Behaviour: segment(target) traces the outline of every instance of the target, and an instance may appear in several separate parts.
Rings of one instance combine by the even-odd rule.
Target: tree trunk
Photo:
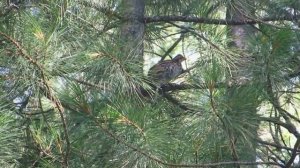
[[[145,25],[143,20],[144,16],[145,4],[144,0],[123,0],[121,3],[121,12],[124,19],[123,18],[123,23],[121,27],[121,37],[123,45],[123,49],[124,54],[128,55],[134,51],[134,55],[140,59],[142,59],[143,55],[143,40]]]
[[[248,44],[249,37],[253,36],[255,33],[254,28],[250,25],[235,25],[229,27],[229,35],[232,39],[231,44],[230,42],[229,46],[235,48],[239,51],[240,51],[240,56],[236,62],[236,67],[233,69],[232,74],[232,78],[234,83],[237,84],[243,84],[250,80],[251,76],[251,71],[248,69],[252,62],[252,58],[247,54],[248,47],[247,42]],[[255,3],[248,1],[245,4],[245,6],[241,6],[241,4],[236,4],[234,0],[231,5],[229,5],[227,9],[226,18],[229,20],[234,20],[238,22],[242,22],[248,20],[247,17],[252,16],[253,10],[252,12],[249,6]],[[246,5],[247,3],[248,5],[247,7]]]
[[[250,86],[248,85],[253,78],[253,76],[250,67],[253,62],[252,57],[248,54],[249,45],[248,47],[249,37],[255,35],[255,29],[250,25],[235,25],[229,27],[229,35],[232,39],[229,45],[233,49],[239,51],[239,56],[236,61],[236,66],[232,70],[232,74],[229,86],[227,90],[227,99],[230,106],[226,113],[231,116],[235,116],[241,119],[241,121],[245,119],[245,117],[253,116],[257,115],[256,109],[259,104],[257,95],[251,92]],[[241,142],[242,138],[237,131],[233,128],[228,132],[230,139],[232,151],[232,156],[233,160],[238,161],[249,161],[256,162],[256,145],[254,141],[250,144],[245,144],[245,142]],[[243,4],[233,1],[228,5],[226,17],[229,20],[241,21],[248,20],[247,17],[252,16],[253,12],[250,6],[255,4],[250,0]],[[246,130],[253,133],[254,137],[248,138],[251,139],[257,136],[258,123],[254,120],[247,119],[245,121],[255,126],[250,128],[246,124],[241,127]],[[248,115],[244,115],[246,112]],[[240,167],[237,164],[236,167]]]

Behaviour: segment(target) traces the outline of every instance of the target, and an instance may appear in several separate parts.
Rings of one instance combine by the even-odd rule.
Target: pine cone
[[[179,54],[171,60],[165,60],[158,63],[151,67],[148,73],[148,76],[156,83],[161,84],[159,85],[165,84],[174,79],[178,76],[183,73],[183,70],[181,62],[185,60],[186,60],[185,57],[180,54]]]

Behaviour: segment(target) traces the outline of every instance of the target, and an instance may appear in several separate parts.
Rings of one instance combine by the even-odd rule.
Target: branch
[[[285,128],[297,138],[300,138],[300,134],[297,130],[296,126],[291,122],[289,117],[293,116],[287,112],[287,111],[282,108],[278,99],[275,95],[274,96],[273,89],[271,79],[269,74],[268,73],[267,78],[266,88],[267,94],[268,94],[270,98],[269,98],[271,103],[274,107],[274,108],[278,110],[278,112],[282,115],[286,122],[287,123],[284,123],[280,121],[275,121],[275,123],[279,125],[282,124],[284,124],[280,126],[283,126]]]
[[[181,26],[172,22],[170,22],[168,23],[174,26],[184,30],[191,33],[192,34],[197,38],[200,39],[202,39],[208,44],[214,48],[218,51],[221,52],[219,53],[225,56],[233,62],[234,62],[231,58],[233,54],[232,53],[228,53],[228,51],[223,50],[218,46],[202,35],[198,33],[195,29],[191,28],[192,27]]]
[[[186,111],[186,110],[193,111],[191,109],[184,105],[178,100],[171,96],[170,94],[166,93],[162,93],[163,97],[164,97],[169,101],[180,108]]]
[[[214,88],[214,83],[211,83],[211,85],[209,85],[209,94],[210,104],[213,114],[215,114],[221,122],[223,125],[223,127],[226,132],[228,136],[229,142],[232,158],[233,160],[237,162],[239,161],[239,157],[236,148],[236,140],[231,129],[230,129],[226,123],[220,115],[217,110],[214,98],[214,92],[215,86]],[[235,167],[240,168],[240,164],[236,163],[238,164],[234,164]]]
[[[288,80],[295,77],[300,76],[300,70],[299,70],[297,71],[296,71],[292,73],[285,76],[284,77]]]
[[[17,9],[18,11],[19,7],[15,4],[11,3],[10,5],[9,3],[9,6],[5,8],[5,9],[0,12],[0,17],[4,17],[8,15],[12,10]]]
[[[259,118],[263,121],[265,121],[270,122],[283,127],[285,128],[292,134],[297,138],[300,138],[300,135],[294,125],[287,123],[281,121],[275,118],[261,117]]]
[[[263,20],[263,22],[276,21],[292,21],[296,19],[300,19],[300,15],[294,15],[296,16],[291,16],[271,17],[267,17],[255,20],[252,20],[252,19],[240,21],[232,20],[218,19],[204,18],[192,16],[154,16],[146,17],[144,18],[145,22],[145,23],[162,22],[167,22],[178,21],[185,22],[202,23],[206,24],[225,25],[237,25],[254,24],[261,23]]]
[[[64,75],[61,75],[61,77],[63,77],[72,81],[74,81],[80,84],[84,85],[88,87],[91,87],[97,89],[104,90],[109,89],[111,88],[108,88],[104,85],[102,85],[91,83],[90,82],[78,79]]]
[[[180,38],[177,39],[174,43],[166,52],[161,58],[160,61],[163,61],[167,55],[169,55],[172,51],[179,43],[184,37],[184,34],[188,32],[186,30],[182,32]]]
[[[264,141],[260,139],[256,139],[257,142],[263,145],[266,145],[274,147],[281,149],[285,149],[286,150],[291,151],[294,149],[289,147],[288,147],[280,145],[281,144],[277,144],[269,142]],[[300,152],[300,150],[297,150],[297,152]]]
[[[273,150],[266,146],[266,148],[267,152],[271,152],[267,154],[264,154],[267,156],[268,160],[270,159],[274,161],[274,162],[281,163],[285,163],[285,160],[281,157],[283,156],[280,156]]]
[[[196,85],[181,83],[183,84],[168,83],[161,86],[161,90],[162,92],[175,91],[180,90],[197,89],[209,89],[209,87],[204,83]],[[214,88],[223,88],[227,85],[224,83],[218,83],[214,85]]]
[[[68,159],[70,152],[70,143],[67,128],[66,120],[64,114],[64,109],[62,105],[61,104],[60,100],[55,97],[48,82],[44,69],[41,64],[40,64],[30,56],[22,46],[15,40],[6,34],[2,32],[0,32],[1,37],[2,36],[12,43],[19,51],[21,57],[22,57],[30,63],[37,67],[41,74],[41,80],[42,82],[47,95],[50,100],[55,106],[57,108],[62,122],[64,135],[65,136],[66,146],[66,150],[64,155],[62,152],[62,157],[63,163],[62,161],[62,166],[66,168],[68,167]]]
[[[80,2],[86,7],[94,8],[96,10],[104,14],[109,17],[114,17],[120,19],[121,21],[123,17],[121,16],[116,12],[108,8],[102,6],[98,3],[89,2],[85,1]]]
[[[49,109],[49,110],[38,112],[24,112],[25,115],[30,115],[28,116],[36,115],[45,114],[50,112],[54,109]]]
[[[72,12],[72,11],[69,10],[65,11],[71,15],[76,16],[75,18],[74,16],[74,18],[84,22],[84,23],[88,25],[94,29],[100,32],[105,32],[105,31],[104,27],[103,30],[98,29],[93,23],[91,23],[88,21],[80,17]]]
[[[290,159],[286,164],[285,167],[288,168],[291,166],[295,159],[297,155],[298,148],[300,147],[300,138],[298,138],[294,146],[294,151],[293,149],[292,155]]]
[[[154,161],[158,163],[159,164],[164,165],[170,167],[210,167],[226,165],[237,165],[235,164],[244,165],[272,165],[283,166],[275,162],[242,162],[244,161],[236,162],[221,162],[213,163],[193,164],[175,164],[166,162],[160,159],[153,155],[149,154],[141,149],[125,141],[124,139],[112,132],[105,126],[98,121],[97,118],[94,118],[95,123],[111,138],[119,142],[125,146],[149,159]]]

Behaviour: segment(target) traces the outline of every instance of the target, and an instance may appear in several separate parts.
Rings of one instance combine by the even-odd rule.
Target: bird
[[[183,68],[181,63],[186,59],[183,55],[179,54],[172,59],[170,60],[164,60],[159,62],[153,66],[149,69],[148,75],[152,81],[156,84],[160,85],[160,86],[169,82],[177,77],[184,72]]]

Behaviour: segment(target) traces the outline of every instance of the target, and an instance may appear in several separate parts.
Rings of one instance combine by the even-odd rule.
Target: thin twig
[[[197,39],[201,39],[205,41],[208,44],[214,48],[218,51],[224,56],[225,56],[232,62],[233,62],[232,66],[235,66],[234,61],[233,59],[232,61],[232,59],[234,55],[233,53],[228,53],[228,51],[223,50],[218,46],[208,39],[202,35],[197,32],[196,31],[196,30],[190,27],[181,26],[172,22],[167,22],[170,24],[174,26],[189,32],[194,35]]]
[[[209,89],[209,86],[205,83],[201,83],[196,85],[192,84],[180,83],[182,84],[170,83],[166,83],[168,84],[163,84],[161,87],[162,92],[174,91],[181,90],[198,89]],[[224,83],[216,83],[214,87],[217,88],[222,88],[226,87],[226,84]]]
[[[285,128],[292,134],[297,138],[299,138],[300,136],[300,135],[297,130],[294,126],[288,123],[283,122],[277,119],[277,118],[261,117],[260,116],[261,121],[265,121],[270,122],[283,127]]]
[[[184,34],[188,32],[185,30],[185,31],[181,33],[180,38],[177,39],[173,44],[165,53],[161,58],[160,61],[163,61],[167,55],[169,55],[179,43],[184,38]]]
[[[114,11],[108,8],[102,6],[98,3],[89,2],[85,1],[80,2],[86,7],[89,7],[94,9],[104,14],[109,17],[113,17],[112,16],[121,20],[124,18],[121,15]]]
[[[289,117],[291,117],[291,116],[287,111],[282,108],[281,108],[279,100],[276,97],[273,92],[273,89],[270,75],[268,73],[267,77],[267,81],[266,86],[267,93],[270,98],[270,102],[274,107],[274,108],[278,110],[278,111],[282,116],[285,119],[286,123],[284,123],[280,121],[276,121],[276,124],[281,123],[279,124],[283,124],[280,126],[283,126],[291,133],[296,137],[298,138],[300,137],[300,133],[297,130],[295,125],[291,122]]]
[[[280,145],[280,144],[268,142],[258,139],[256,139],[256,143],[257,142],[260,144],[266,145],[274,147],[281,149],[285,149],[286,150],[291,151],[294,149],[286,146],[284,146]],[[300,150],[297,150],[297,152],[300,152]]]
[[[296,19],[296,18],[300,18],[300,15],[296,15],[295,16],[291,16],[271,17],[267,17],[259,19],[251,19],[240,21],[234,20],[216,19],[208,18],[204,18],[192,16],[152,16],[146,17],[144,18],[146,25],[147,23],[162,22],[175,22],[173,21],[187,22],[192,23],[190,22],[197,23],[209,24],[220,25],[238,25],[255,24],[263,22],[278,21],[292,21]]]
[[[291,167],[292,163],[293,163],[297,155],[297,152],[300,146],[300,138],[298,138],[294,146],[294,150],[292,151],[292,155],[290,159],[286,164],[285,167],[287,168]]]

